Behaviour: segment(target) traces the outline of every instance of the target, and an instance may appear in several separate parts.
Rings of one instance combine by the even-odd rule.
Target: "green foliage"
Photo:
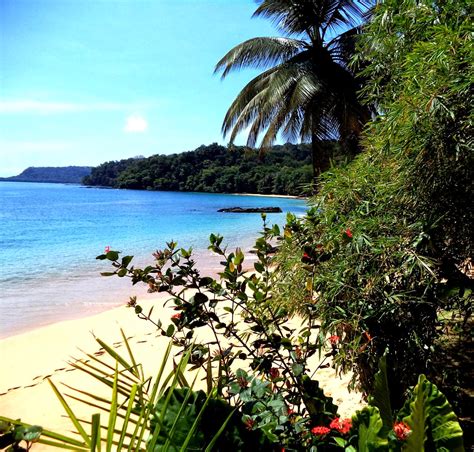
[[[312,180],[311,161],[311,152],[309,146],[304,144],[297,145],[289,144],[275,146],[263,155],[254,150],[241,147],[228,148],[215,144],[200,147],[193,151],[170,155],[156,155],[148,158],[132,159],[104,163],[93,169],[91,175],[83,180],[83,184],[105,186],[117,188],[178,191],[188,191],[241,193],[284,194],[301,195]],[[325,150],[337,160],[339,158],[340,151],[337,143],[329,141],[322,144]]]
[[[387,431],[391,430],[393,423],[393,418],[390,400],[390,392],[388,382],[386,358],[386,354],[379,360],[379,370],[375,376],[374,381],[374,388],[369,399],[369,402],[371,406],[378,408],[383,424],[385,430]]]
[[[412,452],[423,450],[450,451],[455,452],[464,450],[462,435],[462,431],[456,416],[453,411],[451,406],[444,395],[438,389],[435,385],[428,381],[424,375],[420,375],[418,382],[413,391],[411,399],[407,401],[404,407],[399,414],[408,425],[412,428],[413,432],[408,438],[403,449]]]
[[[31,425],[33,426],[22,425],[2,419],[0,422],[0,449],[10,451],[29,451],[34,443],[38,441],[43,431],[42,427]],[[21,447],[24,441],[26,448]]]
[[[281,277],[276,298],[280,303],[298,304],[297,309],[303,313],[309,306],[321,320],[322,331],[342,337],[335,360],[343,370],[355,370],[355,384],[368,394],[371,390],[379,358],[387,351],[387,366],[395,371],[389,378],[392,407],[398,407],[404,390],[415,383],[414,376],[425,371],[432,379],[439,369],[438,360],[449,359],[440,352],[439,339],[449,311],[460,332],[464,331],[471,313],[473,281],[465,269],[473,253],[474,221],[472,205],[474,172],[471,111],[472,97],[472,40],[467,2],[396,1],[388,0],[377,4],[373,11],[373,16],[362,37],[360,57],[369,63],[363,74],[368,80],[366,91],[369,101],[378,105],[380,115],[370,124],[365,137],[365,152],[348,165],[333,170],[322,176],[323,185],[304,221],[290,219],[278,263]]]
[[[186,450],[204,450],[217,434],[220,427],[220,421],[226,420],[225,428],[219,436],[213,446],[213,450],[231,451],[256,450],[265,450],[266,446],[262,444],[263,440],[256,432],[251,432],[246,429],[241,419],[242,415],[231,406],[222,400],[215,398],[207,397],[203,391],[191,391],[187,388],[175,388],[167,399],[167,392],[157,403],[150,425],[151,429],[155,429],[157,423],[161,422],[160,432],[153,450],[158,451],[166,450],[173,451],[180,450],[193,426],[196,422],[196,427],[192,436],[186,446]],[[162,415],[163,410],[166,414]]]
[[[353,421],[353,427],[357,432],[357,440],[355,441],[357,445],[357,451],[361,452],[382,451],[389,451],[387,436],[387,432],[384,433],[384,425],[378,409],[372,406],[368,406],[356,414]]]
[[[171,338],[174,345],[180,348],[182,354],[189,353],[193,369],[201,368],[207,373],[208,387],[215,387],[218,395],[231,404],[240,404],[248,430],[263,432],[270,442],[288,445],[297,444],[310,425],[322,421],[327,422],[336,415],[337,408],[319,387],[318,383],[310,378],[307,360],[320,349],[325,340],[318,335],[318,328],[313,317],[307,316],[301,328],[287,326],[288,316],[285,308],[276,309],[269,303],[276,275],[271,271],[273,247],[272,240],[281,234],[277,225],[269,229],[264,222],[264,233],[256,242],[254,249],[257,260],[254,264],[255,272],[248,274],[243,272],[244,254],[239,248],[230,253],[221,246],[223,237],[211,234],[209,248],[223,258],[220,280],[201,275],[194,262],[191,250],[179,249],[175,242],[168,243],[167,248],[154,254],[155,263],[142,269],[132,266],[130,257],[121,259],[119,254],[111,250],[97,259],[112,261],[113,271],[104,274],[129,277],[133,284],[145,282],[151,292],[167,292],[173,297],[169,300],[176,312],[167,325],[160,320],[152,320],[151,312],[146,315],[133,297],[129,303],[139,318],[152,322],[163,335]],[[208,328],[213,338],[198,344],[194,343],[195,329]],[[237,359],[247,370],[239,369],[235,372],[233,366]]]
[[[57,448],[81,451],[93,451],[100,450],[100,444],[105,445],[105,451],[120,450],[136,451],[149,450],[193,450],[186,447],[196,438],[201,438],[199,451],[209,445],[219,445],[219,438],[229,423],[229,432],[235,434],[237,420],[227,415],[234,412],[232,408],[222,404],[217,400],[212,401],[208,409],[207,414],[226,414],[227,416],[212,419],[214,426],[210,429],[206,422],[201,423],[207,427],[201,435],[199,420],[204,411],[195,416],[190,427],[184,432],[178,428],[181,414],[189,410],[189,400],[175,399],[170,403],[171,395],[187,384],[183,376],[183,372],[190,358],[190,353],[185,353],[169,374],[165,376],[164,369],[170,358],[171,343],[164,354],[160,368],[153,378],[145,378],[141,365],[137,363],[123,330],[122,335],[128,354],[127,358],[118,354],[114,348],[97,339],[105,353],[102,357],[87,353],[88,360],[80,360],[70,363],[73,367],[103,384],[111,390],[111,397],[105,397],[101,394],[87,392],[79,388],[67,387],[72,392],[64,397],[55,384],[49,381],[55,393],[75,428],[76,436],[70,437],[6,418],[0,417],[1,426],[5,434],[0,439],[17,445],[24,439],[30,447],[32,442],[36,442]],[[93,414],[90,421],[80,419],[70,405],[71,400],[82,403],[101,412],[107,416],[108,420],[104,426],[100,421],[100,413]],[[200,408],[206,408],[215,393],[211,391],[204,403]],[[189,395],[193,394],[192,385],[184,391]]]

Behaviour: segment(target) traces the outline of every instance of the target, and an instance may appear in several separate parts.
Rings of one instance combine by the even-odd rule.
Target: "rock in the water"
[[[239,213],[281,213],[282,211],[280,207],[271,207],[251,208],[234,207],[230,208],[223,208],[218,210],[218,212]]]

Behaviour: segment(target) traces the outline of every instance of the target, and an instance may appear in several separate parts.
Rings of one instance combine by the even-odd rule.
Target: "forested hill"
[[[67,183],[80,184],[83,178],[91,173],[91,167],[75,166],[70,166],[66,167],[29,167],[20,174],[19,175],[5,178],[0,178],[1,181],[30,182]]]
[[[86,185],[108,186],[118,188],[181,191],[219,192],[236,193],[286,194],[297,195],[302,194],[305,187],[311,182],[312,176],[311,153],[310,146],[306,144],[275,146],[261,157],[257,150],[240,147],[231,149],[215,144],[206,146],[202,146],[193,151],[169,155],[157,155],[146,158],[137,158],[103,163],[92,170],[91,174],[82,181]],[[332,142],[326,145],[333,147]]]

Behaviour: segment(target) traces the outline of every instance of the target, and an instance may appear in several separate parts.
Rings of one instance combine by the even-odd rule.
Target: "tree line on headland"
[[[246,147],[235,147],[229,148],[214,143],[207,146],[200,146],[196,150],[172,155],[156,155],[146,158],[135,158],[106,162],[92,169],[91,174],[83,179],[83,184],[91,186],[103,186],[117,188],[151,190],[217,192],[237,193],[241,192],[267,194],[301,195],[306,192],[312,180],[311,148],[309,144],[287,144],[274,146],[265,153]],[[329,154],[337,158],[338,142],[327,141],[323,143]]]

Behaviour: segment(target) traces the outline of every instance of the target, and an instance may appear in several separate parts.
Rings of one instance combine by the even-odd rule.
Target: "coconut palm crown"
[[[357,147],[357,138],[364,124],[370,117],[369,109],[360,103],[357,96],[361,84],[349,66],[350,59],[354,52],[356,36],[365,13],[372,2],[368,0],[261,0],[253,16],[269,18],[285,36],[281,37],[255,37],[235,46],[216,65],[215,72],[222,72],[223,79],[231,72],[245,67],[263,69],[262,73],[250,81],[237,96],[226,113],[222,128],[224,136],[230,135],[231,145],[239,133],[248,129],[247,145],[253,148],[261,137],[260,149],[264,150],[273,144],[279,132],[286,141],[312,141],[314,177],[329,166],[329,159],[322,145],[323,140],[340,139],[346,152],[353,153]]]

